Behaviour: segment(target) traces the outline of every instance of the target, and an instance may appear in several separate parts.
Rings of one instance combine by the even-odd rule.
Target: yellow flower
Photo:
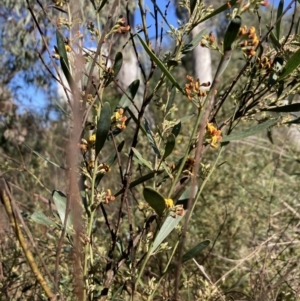
[[[166,208],[172,208],[174,205],[174,201],[171,199],[165,199]]]
[[[92,135],[88,138],[88,143],[92,144],[95,143],[96,139],[96,135],[94,134]]]
[[[221,131],[216,128],[212,123],[207,123],[206,130],[206,142],[208,142],[212,147],[217,148],[220,141],[222,140]]]

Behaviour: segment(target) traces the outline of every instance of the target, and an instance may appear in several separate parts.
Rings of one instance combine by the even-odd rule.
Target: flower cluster
[[[255,49],[258,44],[259,44],[259,40],[256,34],[256,30],[254,26],[253,26],[248,29],[246,25],[242,26],[239,31],[239,36],[242,41],[242,42],[239,43],[239,45],[244,52],[249,56],[254,56],[256,53]]]
[[[192,174],[193,172],[195,161],[193,158],[189,157],[188,157],[186,161],[183,169],[183,173]]]
[[[176,205],[171,208],[170,215],[171,217],[176,218],[179,216],[183,216],[185,212],[184,208],[182,204],[178,204],[180,205]]]
[[[210,86],[210,82],[200,84],[200,81],[198,77],[196,81],[195,81],[193,77],[188,75],[186,76],[189,82],[190,83],[185,84],[185,91],[187,96],[189,100],[193,101],[194,100],[199,101],[201,98],[206,96],[206,92],[200,89],[202,88],[199,87],[208,87]]]
[[[219,49],[217,42],[216,44],[216,39],[215,35],[211,32],[207,35],[203,35],[200,45],[202,47],[206,47],[210,49],[217,50]]]
[[[122,114],[124,114],[124,110],[121,108],[114,112],[114,113],[112,117],[111,116],[112,127],[118,128],[118,129],[123,130],[127,127],[126,126],[125,122],[127,121],[127,117]]]
[[[52,1],[55,5],[59,7],[63,7],[63,6],[65,3],[65,1],[59,0],[52,0]]]
[[[271,71],[272,67],[272,61],[270,61],[268,57],[265,56],[261,58],[258,57],[256,60],[256,63],[260,69],[265,71],[267,74]]]
[[[220,141],[222,140],[221,131],[216,128],[212,123],[207,123],[206,129],[205,140],[208,143],[214,148],[217,148],[219,144]]]
[[[108,188],[105,194],[105,198],[104,203],[107,204],[110,202],[111,202],[115,200],[115,197],[111,194],[111,190],[109,189]]]
[[[241,11],[242,13],[248,10],[253,11],[253,7],[255,7],[255,9],[258,9],[260,5],[261,6],[268,6],[270,3],[270,1],[266,0],[249,0],[248,3],[244,3],[242,7],[242,11]]]
[[[126,21],[124,17],[121,16],[117,21],[115,25],[114,25],[110,31],[106,36],[107,39],[111,34],[116,33],[124,34],[130,31],[130,29],[131,29],[129,25],[126,25]]]
[[[174,201],[171,199],[163,199],[165,200],[165,204],[167,209],[170,208],[174,207]]]

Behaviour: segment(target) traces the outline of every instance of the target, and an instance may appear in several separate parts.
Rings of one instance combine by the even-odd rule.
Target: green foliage
[[[150,39],[144,5],[140,1],[137,10],[142,20],[141,31],[135,35],[131,21],[133,4],[118,6],[118,1],[55,1],[50,5],[27,1],[31,16],[23,17],[22,8],[15,4],[20,23],[39,29],[37,38],[29,29],[28,39],[36,39],[49,51],[48,41],[56,35],[55,53],[38,53],[31,49],[34,58],[23,65],[9,67],[11,74],[16,70],[34,69],[39,55],[50,81],[63,85],[70,101],[61,106],[55,118],[27,113],[7,110],[0,116],[1,164],[2,175],[12,184],[9,196],[13,214],[25,235],[28,248],[18,249],[20,238],[15,231],[0,232],[2,258],[0,273],[2,283],[0,296],[9,300],[37,299],[86,300],[295,300],[299,294],[298,278],[299,244],[298,184],[299,168],[298,150],[286,138],[286,127],[299,121],[299,58],[297,24],[293,22],[286,28],[284,4],[281,0],[274,20],[269,20],[261,1],[242,2],[232,1],[207,7],[203,1],[183,1],[179,3],[187,19],[175,28],[157,1],[152,1],[157,36],[159,32],[158,15],[168,25],[169,48],[162,44],[163,34],[154,43]],[[199,44],[216,53],[213,61],[216,72],[212,83],[204,83],[182,67],[182,59],[196,51]],[[139,65],[140,77],[131,78],[127,72],[135,66],[129,65],[130,59]],[[208,26],[190,40],[190,32],[202,21]],[[33,259],[43,277],[31,272],[30,264]],[[85,45],[97,45],[96,52],[87,51]],[[254,23],[254,18],[265,15],[264,23]],[[26,58],[26,54],[12,50],[11,55]],[[215,37],[214,21],[223,32]],[[61,69],[67,83],[55,72]],[[37,255],[31,259],[28,250]]]

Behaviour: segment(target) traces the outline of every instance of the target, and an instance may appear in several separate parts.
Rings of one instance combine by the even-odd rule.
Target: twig
[[[43,289],[49,300],[54,301],[56,300],[56,296],[54,295],[40,271],[36,263],[33,255],[28,246],[24,236],[23,235],[17,220],[15,213],[13,209],[12,201],[9,196],[10,194],[8,186],[5,179],[2,176],[0,179],[0,199],[4,206],[8,216],[13,229],[20,244],[23,250],[24,254],[31,269],[37,280]]]

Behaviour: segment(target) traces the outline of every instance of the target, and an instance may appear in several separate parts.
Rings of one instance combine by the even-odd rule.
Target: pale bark
[[[195,78],[199,78],[200,82],[201,83],[208,82],[212,83],[212,71],[211,64],[212,66],[210,49],[203,47],[199,44],[193,51],[193,58],[194,74]],[[200,23],[197,27],[193,29],[192,34],[192,38],[194,38],[201,30],[205,28],[206,23],[204,22],[205,23]]]

